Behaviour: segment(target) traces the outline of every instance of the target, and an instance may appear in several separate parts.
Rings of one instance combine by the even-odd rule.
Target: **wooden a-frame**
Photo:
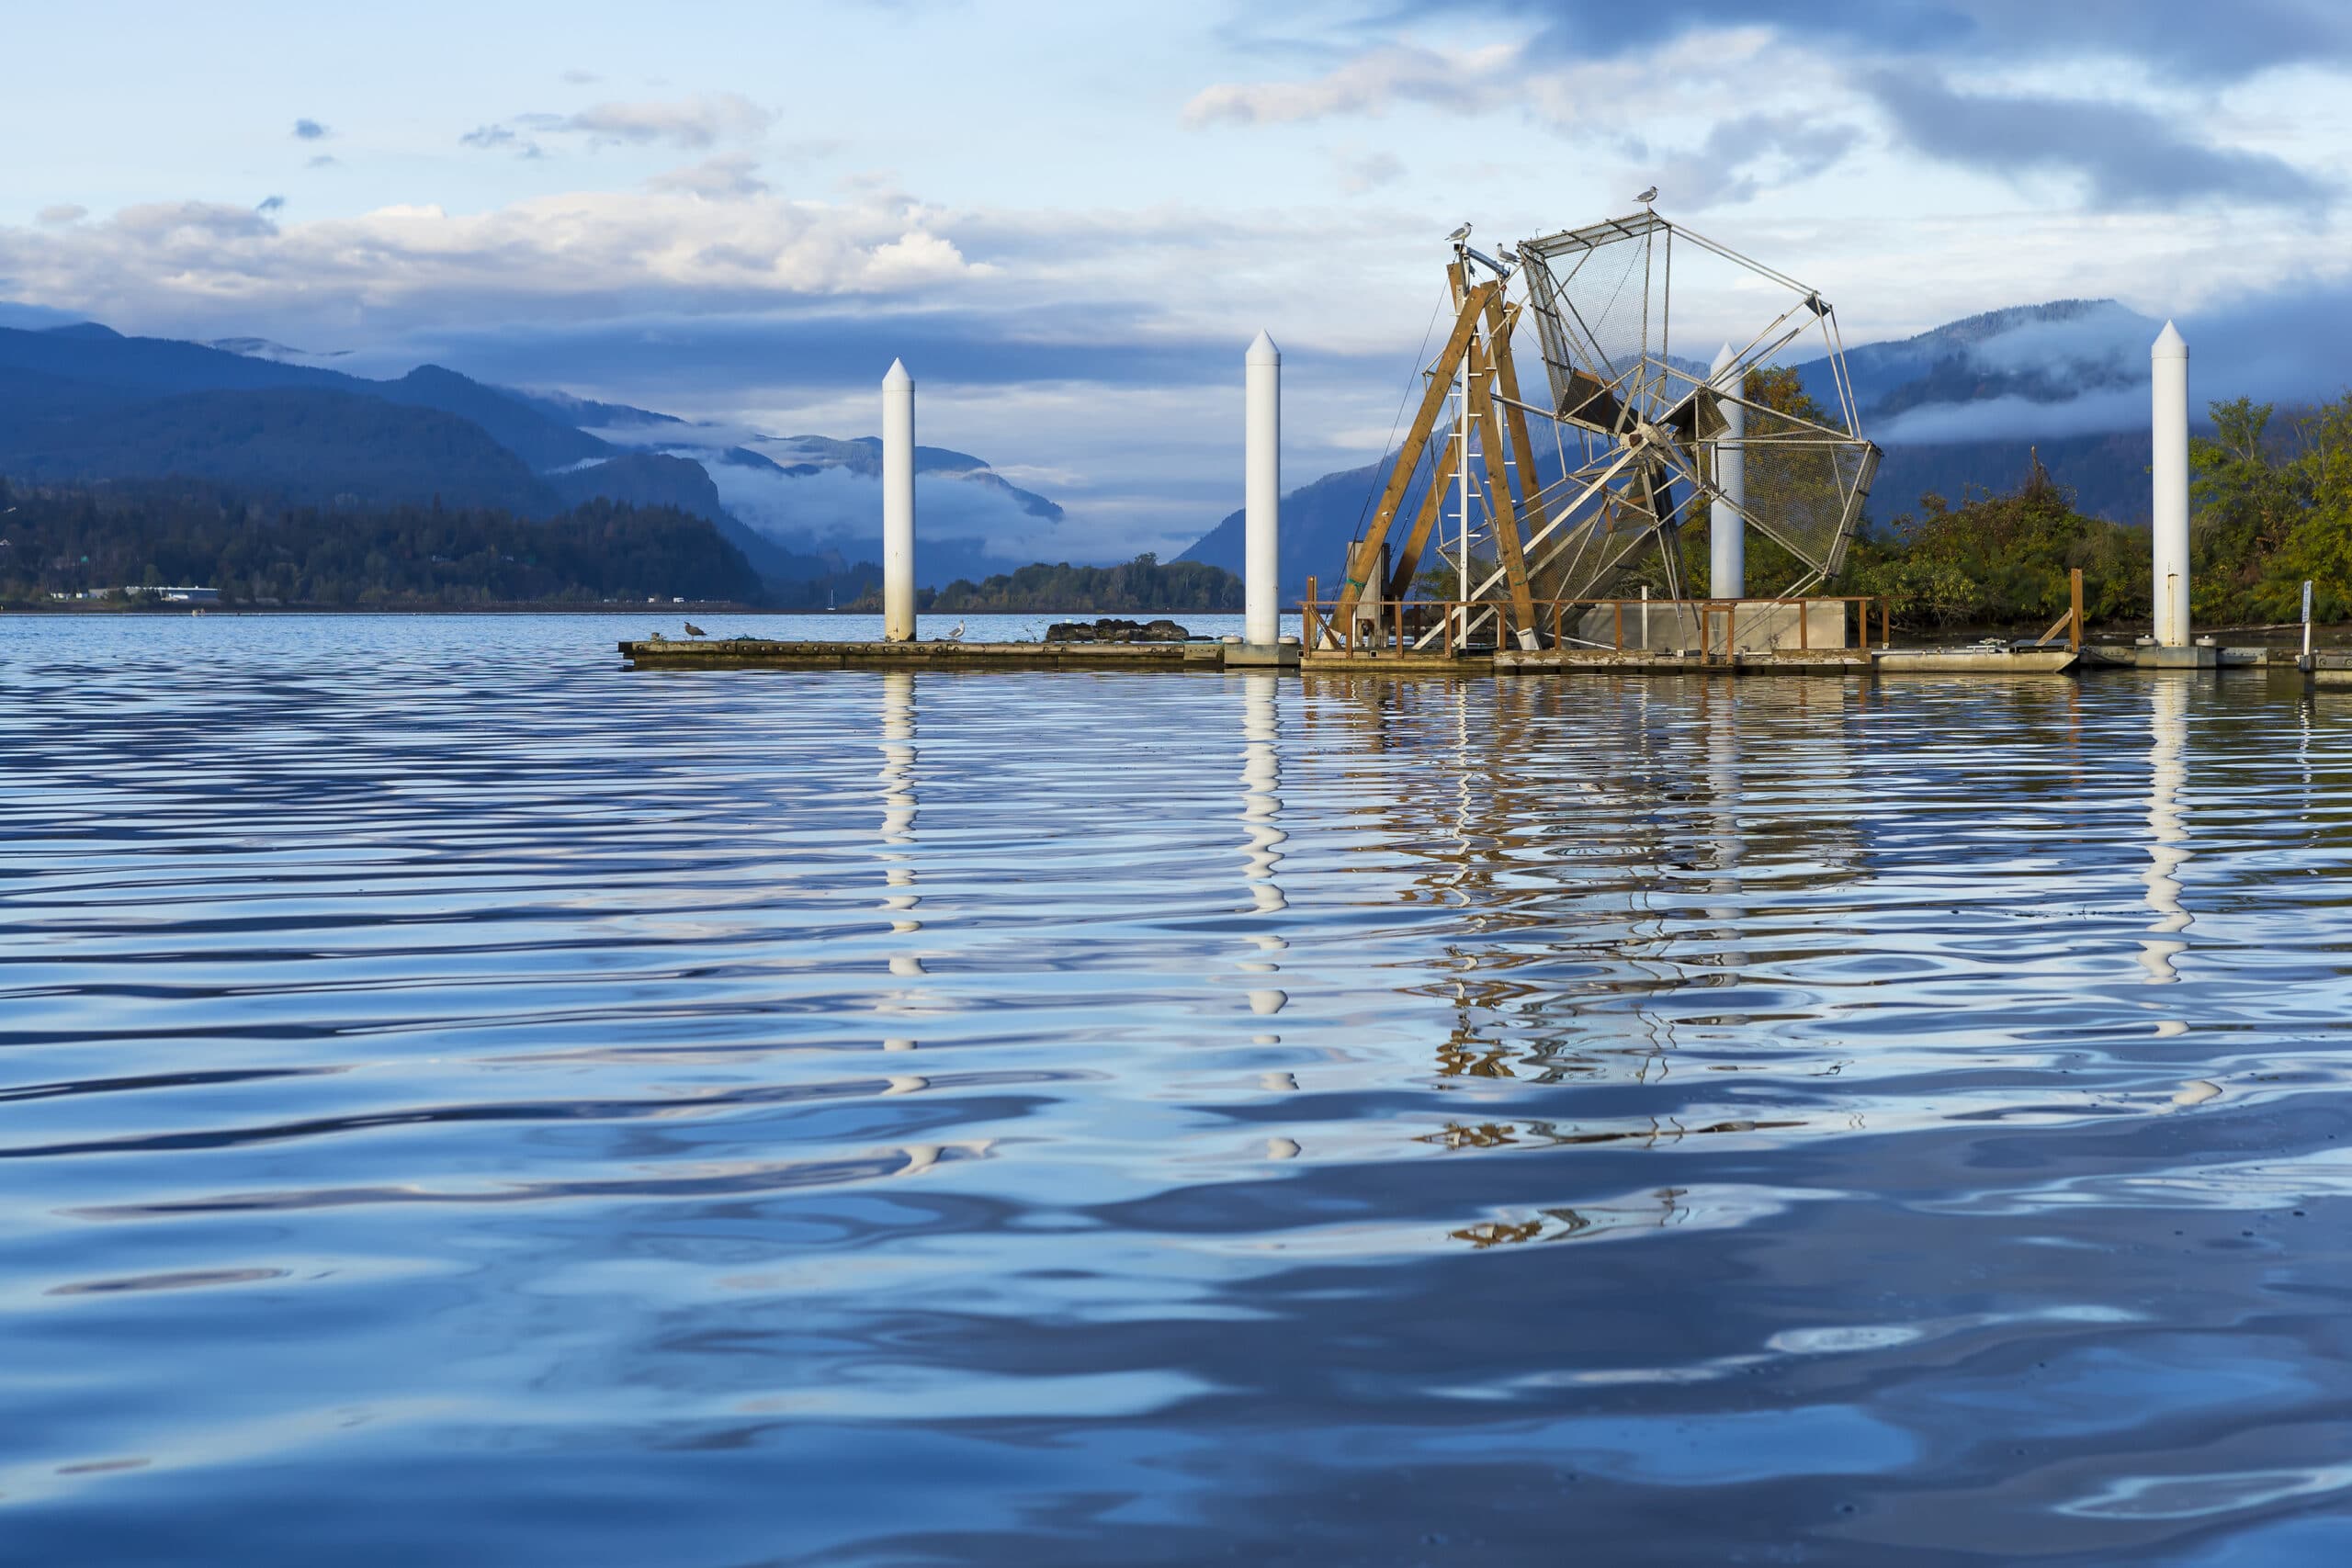
[[[1532,502],[1532,453],[1510,344],[1519,308],[1506,304],[1499,280],[1468,286],[1463,264],[1458,261],[1447,268],[1457,313],[1453,327],[1437,358],[1427,367],[1423,398],[1364,535],[1351,549],[1336,615],[1344,624],[1368,589],[1391,600],[1401,599],[1409,587],[1464,456],[1444,417],[1446,401],[1458,370],[1469,388],[1468,423],[1476,432],[1487,471],[1483,490],[1493,519],[1498,556],[1507,580],[1514,622],[1524,635],[1537,626],[1525,557],[1522,524],[1539,525],[1540,485]],[[1431,479],[1385,581],[1374,584],[1382,552],[1416,470],[1433,442],[1437,445]]]

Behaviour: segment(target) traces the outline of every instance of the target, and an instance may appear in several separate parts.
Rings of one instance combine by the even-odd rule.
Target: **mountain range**
[[[879,441],[805,434],[745,437],[644,408],[488,384],[433,364],[388,380],[353,376],[302,350],[253,336],[205,344],[128,335],[37,307],[0,304],[0,473],[33,482],[107,480],[172,475],[244,485],[320,506],[443,502],[546,517],[592,498],[673,507],[707,519],[747,557],[785,604],[852,597],[874,578]],[[1906,339],[1857,345],[1846,358],[1863,428],[1886,448],[1869,511],[1880,522],[1916,508],[1920,495],[2009,488],[2036,453],[2085,511],[2131,523],[2146,517],[2145,347],[2157,325],[2111,300],[2063,300],[1973,315]],[[1057,502],[1013,484],[973,454],[919,446],[925,539],[921,559],[925,586],[1005,571],[1032,559],[1100,560],[1120,552],[1073,530]],[[1283,590],[1297,592],[1308,572],[1335,572],[1385,474],[1386,461],[1326,474],[1285,496]],[[1179,557],[1240,570],[1241,514],[1235,511]],[[1830,400],[1825,361],[1794,367],[1810,390]]]
[[[12,306],[0,324],[0,474],[37,484],[176,477],[253,487],[303,505],[385,506],[435,502],[545,518],[595,497],[702,516],[743,554],[784,603],[854,597],[878,572],[871,564],[880,442],[802,435],[775,439],[776,457],[671,415],[624,405],[492,386],[439,366],[424,365],[395,379],[369,379],[307,361],[321,357],[255,337],[206,344],[124,335],[94,321],[49,324],[44,311]],[[983,458],[942,447],[917,449],[927,509],[944,523],[923,557],[925,586],[1024,564],[955,524],[1017,519],[1051,527],[1064,519],[1057,503],[1005,481]]]

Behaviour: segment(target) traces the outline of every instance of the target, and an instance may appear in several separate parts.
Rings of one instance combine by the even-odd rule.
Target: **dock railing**
[[[1352,616],[1318,599],[1317,580],[1309,577],[1301,606],[1303,648],[1311,654],[1353,658],[1453,657],[1464,649],[1585,649],[1596,652],[1696,651],[1707,661],[1727,660],[1737,653],[1741,614],[1792,626],[1797,651],[1813,650],[1813,609],[1832,604],[1839,607],[1838,639],[1819,644],[1823,649],[1868,647],[1874,612],[1883,647],[1891,643],[1891,614],[1883,595],[1747,597],[1726,599],[1595,598],[1535,601],[1532,626],[1521,626],[1508,601],[1358,600]],[[1595,610],[1605,611],[1606,639],[1583,635]],[[1672,639],[1662,646],[1657,636],[1662,629]],[[1793,612],[1783,619],[1774,610]]]

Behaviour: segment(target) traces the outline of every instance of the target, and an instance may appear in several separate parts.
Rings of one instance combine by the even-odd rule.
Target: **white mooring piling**
[[[1722,495],[1711,502],[1709,532],[1710,547],[1709,594],[1715,599],[1739,600],[1745,594],[1744,521],[1739,509],[1745,505],[1745,453],[1739,443],[1744,435],[1745,408],[1732,400],[1743,394],[1736,357],[1729,343],[1724,344],[1711,368],[1712,384],[1727,397],[1717,404],[1726,426],[1714,448],[1715,485]]]
[[[917,634],[915,597],[914,382],[900,360],[895,359],[882,384],[883,596],[886,642],[910,642]]]
[[[2188,346],[2169,320],[2152,346],[2152,552],[2154,641],[2161,648],[2188,648],[2191,641],[2188,522]]]
[[[1246,355],[1245,509],[1245,644],[1271,649],[1279,638],[1280,391],[1281,355],[1271,336],[1261,331]]]

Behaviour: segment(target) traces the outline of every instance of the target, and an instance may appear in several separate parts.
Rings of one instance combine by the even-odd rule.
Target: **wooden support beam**
[[[1428,370],[1424,394],[1406,442],[1398,455],[1366,533],[1351,552],[1338,614],[1352,618],[1356,603],[1377,569],[1380,546],[1388,533],[1443,406],[1456,371],[1477,328],[1488,299],[1499,291],[1499,284],[1490,281],[1475,286],[1463,297],[1454,326],[1436,361]]]
[[[1458,440],[1448,439],[1441,447],[1434,473],[1404,545],[1395,555],[1393,572],[1385,587],[1387,597],[1402,600],[1409,589],[1420,558],[1447,494],[1453,487],[1460,450]]]
[[[1492,399],[1488,395],[1488,375],[1474,375],[1470,383],[1470,413],[1478,430],[1482,449],[1486,453],[1491,514],[1494,518],[1497,547],[1507,577],[1515,626],[1532,629],[1534,624],[1532,602],[1511,482],[1495,470],[1503,459],[1504,446]],[[1489,364],[1480,363],[1476,367],[1491,373]]]
[[[2073,569],[2070,573],[2070,606],[2033,645],[2038,648],[2046,645],[2054,639],[2062,629],[2067,631],[2069,650],[2079,652],[2082,639],[2084,598],[2082,569]]]
[[[1508,432],[1516,463],[1511,471],[1514,500],[1521,513],[1527,516],[1533,509],[1530,502],[1532,449],[1511,346],[1511,335],[1521,311],[1498,295],[1490,299],[1485,311],[1487,352],[1495,378],[1495,389],[1506,412]]]

